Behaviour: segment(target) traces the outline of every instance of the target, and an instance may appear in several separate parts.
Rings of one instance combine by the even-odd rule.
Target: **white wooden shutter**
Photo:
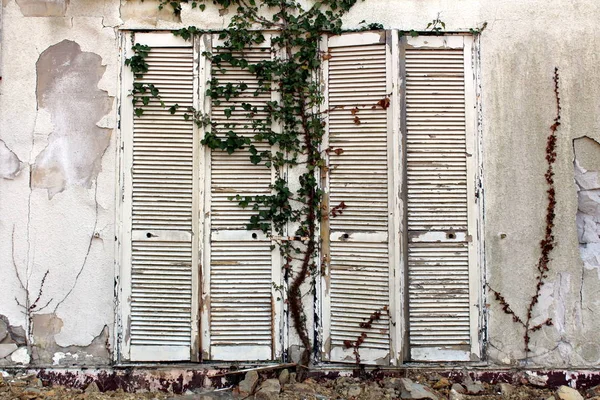
[[[229,154],[225,151],[208,149],[206,201],[207,216],[204,288],[204,301],[206,306],[203,349],[211,360],[272,360],[280,356],[280,300],[273,284],[281,285],[281,269],[279,252],[270,238],[261,231],[248,231],[246,227],[255,211],[241,208],[233,197],[237,195],[245,196],[270,195],[275,172],[263,165],[253,165],[249,160],[250,153],[245,149]],[[212,67],[212,77],[217,78],[222,86],[228,83],[239,85],[242,81],[248,85],[248,89],[238,97],[217,104],[213,101],[211,107],[211,120],[222,136],[230,129],[242,136],[254,137],[251,121],[241,106],[242,101],[262,109],[273,97],[270,93],[253,96],[259,84],[256,76],[247,70],[224,65],[226,72]],[[244,50],[244,58],[253,63],[272,59],[269,40],[263,45]],[[259,152],[269,148],[268,143],[254,143]],[[236,106],[230,118],[226,117],[224,109]],[[218,52],[218,39],[213,36],[213,51]],[[266,115],[259,111],[255,118],[261,118]],[[234,124],[228,128],[225,124]]]
[[[190,360],[193,341],[197,332],[194,308],[196,301],[193,295],[198,250],[196,237],[197,215],[197,177],[196,158],[197,140],[193,122],[184,120],[182,110],[172,114],[154,98],[146,107],[139,100],[137,106],[145,110],[141,117],[135,117],[130,97],[124,96],[122,102],[122,129],[124,140],[124,192],[123,203],[125,235],[126,239],[123,245],[124,266],[123,271],[123,302],[125,318],[124,357],[132,361],[159,361]],[[133,77],[129,69],[124,67],[123,90],[131,90],[133,82],[153,85],[160,90],[160,96],[167,106],[177,103],[181,110],[194,105],[196,101],[194,48],[191,43],[176,39],[169,34],[135,34],[135,42],[151,46],[151,51],[146,60],[150,68],[142,78]]]
[[[393,122],[392,69],[391,35],[384,32],[368,32],[348,34],[329,38],[324,65],[324,78],[326,86],[327,123],[328,171],[325,190],[327,194],[330,216],[324,222],[325,251],[329,253],[325,258],[326,274],[323,284],[324,294],[323,306],[324,350],[323,356],[326,360],[340,362],[355,362],[356,358],[348,342],[355,343],[363,332],[367,336],[358,348],[361,363],[387,365],[392,357],[389,311],[392,315],[396,312],[393,302],[395,257],[393,219],[394,202],[393,197],[394,171],[392,126]],[[369,329],[362,326],[378,311],[382,316]],[[333,209],[338,216],[331,215]]]
[[[412,360],[431,361],[458,360],[468,361],[478,354],[477,333],[477,250],[475,176],[476,155],[474,144],[474,105],[473,76],[471,65],[471,38],[465,36],[408,38],[404,48],[406,96],[406,146],[408,257],[409,334]]]

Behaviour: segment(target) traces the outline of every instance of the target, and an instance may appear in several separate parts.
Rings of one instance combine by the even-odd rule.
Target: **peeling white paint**
[[[28,349],[25,347],[21,347],[15,351],[10,355],[11,359],[14,363],[19,364],[28,365],[30,362],[31,358]]]
[[[23,169],[23,164],[16,154],[10,150],[4,142],[5,141],[0,140],[0,178],[9,179],[14,179],[19,173]]]
[[[53,365],[60,365],[60,361],[66,357],[65,353],[61,352],[55,352],[52,358],[53,362]]]
[[[566,322],[568,317],[566,308],[568,303],[568,293],[570,292],[571,276],[569,273],[564,272],[557,274],[557,285],[555,285],[553,296],[554,304],[554,314],[553,323],[559,334],[562,336],[566,333]]]

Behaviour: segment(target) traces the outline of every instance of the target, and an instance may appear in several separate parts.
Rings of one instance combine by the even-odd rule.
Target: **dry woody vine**
[[[322,139],[325,133],[325,112],[321,111],[323,97],[318,77],[321,63],[329,55],[321,53],[320,42],[324,34],[341,34],[342,18],[358,0],[322,0],[305,9],[298,0],[179,0],[167,1],[161,0],[159,7],[171,9],[174,14],[179,15],[185,2],[192,9],[204,11],[208,2],[218,6],[222,15],[231,15],[229,26],[218,34],[220,45],[205,53],[213,68],[225,72],[232,67],[245,69],[259,80],[258,88],[250,88],[245,84],[222,83],[215,77],[208,81],[206,94],[216,106],[244,93],[256,96],[277,91],[281,100],[268,102],[266,106],[256,107],[250,102],[240,102],[225,108],[225,117],[244,116],[250,123],[254,134],[250,137],[236,133],[234,124],[222,124],[218,126],[199,110],[190,108],[184,117],[205,128],[205,135],[201,143],[211,149],[231,153],[245,151],[253,164],[276,169],[271,195],[247,196],[238,195],[232,198],[243,208],[250,208],[255,211],[248,222],[247,229],[264,231],[267,235],[291,238],[277,242],[284,261],[284,278],[288,283],[286,297],[292,323],[304,349],[298,364],[305,367],[309,365],[313,345],[306,325],[301,292],[308,282],[312,292],[320,272],[316,267],[319,248],[318,225],[323,218],[334,218],[344,212],[345,204],[336,205],[331,211],[322,209],[322,192],[319,185],[322,173],[326,173],[324,157],[328,151],[344,151],[340,149],[321,149]],[[173,114],[179,108],[179,104],[163,104],[157,87],[147,84],[134,84],[132,91],[135,114],[139,117],[152,99],[156,99]],[[125,61],[135,75],[140,77],[149,70],[145,58],[152,49],[136,43],[133,47],[134,56]],[[270,36],[272,59],[253,63],[245,57],[245,49],[263,46],[266,40],[264,31],[275,32]],[[206,32],[193,26],[173,32],[175,35],[187,40]],[[289,176],[283,173],[297,167],[299,174],[296,182],[289,182]],[[268,144],[269,150],[259,150],[258,144]]]
[[[540,256],[536,265],[535,291],[527,307],[525,317],[519,316],[513,309],[502,293],[494,289],[488,284],[488,288],[505,313],[511,316],[513,321],[524,329],[523,342],[526,359],[531,351],[530,345],[532,333],[540,330],[545,326],[553,325],[552,318],[548,318],[541,323],[532,326],[533,312],[538,303],[542,288],[545,284],[549,271],[550,256],[556,245],[556,240],[554,235],[556,198],[554,165],[556,161],[557,130],[561,124],[561,111],[559,91],[559,77],[558,68],[555,68],[553,77],[556,112],[546,143],[545,154],[547,165],[545,179],[547,187],[547,201],[544,236],[539,245],[540,249]]]

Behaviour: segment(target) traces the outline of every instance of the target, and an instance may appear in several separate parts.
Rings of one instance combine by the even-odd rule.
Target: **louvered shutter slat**
[[[329,241],[329,272],[327,292],[325,300],[329,314],[326,319],[330,361],[355,362],[354,349],[346,347],[345,342],[355,343],[363,332],[367,335],[359,349],[362,364],[388,364],[390,357],[390,323],[387,313],[390,303],[389,183],[390,179],[388,147],[389,143],[389,108],[378,107],[378,102],[389,97],[389,77],[388,64],[390,55],[384,39],[377,35],[356,35],[352,36],[343,35],[341,43],[335,38],[329,40],[326,69],[328,108],[328,145],[330,149],[328,160],[328,189],[330,211],[342,203],[346,206],[340,215],[328,217]],[[373,323],[371,328],[360,327],[376,312],[381,312],[381,318]]]
[[[406,95],[406,176],[407,197],[409,326],[412,359],[440,361],[452,353],[443,353],[451,350],[463,350],[467,361],[471,346],[470,265],[472,261],[469,248],[469,212],[468,201],[470,194],[468,168],[465,84],[465,49],[460,48],[443,48],[409,47],[405,49]]]
[[[136,106],[144,109],[143,115],[132,118],[129,154],[131,165],[126,181],[128,186],[126,193],[130,216],[129,251],[130,279],[128,335],[131,361],[190,360],[193,330],[192,325],[192,277],[194,224],[193,207],[197,189],[195,182],[194,165],[195,155],[193,122],[184,120],[181,112],[172,115],[155,99],[151,99],[147,107],[139,100]],[[178,47],[171,44],[153,46],[146,60],[149,70],[142,78],[134,77],[133,82],[152,84],[159,90],[162,101],[166,104],[192,105],[194,101],[194,53],[192,45],[179,42]]]
[[[274,260],[271,240],[261,232],[245,229],[252,215],[257,212],[250,208],[241,208],[233,198],[237,195],[244,196],[270,195],[274,172],[262,165],[251,164],[247,148],[230,153],[213,149],[210,154],[210,288],[209,349],[211,360],[269,360],[275,358],[276,322],[273,291],[274,274],[280,267]],[[225,71],[212,67],[212,77],[218,79],[220,85],[230,83],[238,86],[242,82],[249,86],[240,96],[216,104],[213,100],[211,108],[211,121],[219,136],[223,137],[230,130],[241,136],[252,138],[254,134],[252,123],[241,106],[242,101],[260,109],[272,98],[270,93],[253,96],[254,92],[259,86],[256,76],[241,68],[224,65]],[[270,47],[247,48],[242,56],[252,64],[271,59]],[[266,143],[254,143],[259,152],[271,149]],[[232,106],[236,107],[230,118],[226,118],[225,109]],[[255,114],[254,119],[265,118],[265,113],[260,111]],[[220,51],[215,46],[213,52]]]

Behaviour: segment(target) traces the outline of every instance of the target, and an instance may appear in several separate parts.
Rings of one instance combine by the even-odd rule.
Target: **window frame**
[[[391,154],[396,166],[395,176],[390,191],[394,197],[393,208],[393,231],[397,252],[393,255],[396,261],[390,269],[390,288],[398,289],[391,305],[394,325],[390,331],[390,365],[399,366],[412,361],[481,361],[486,317],[483,299],[483,279],[485,275],[484,239],[483,232],[483,185],[481,125],[480,80],[478,62],[478,39],[470,34],[448,34],[441,36],[420,36],[416,38],[401,34],[398,30],[386,30],[385,34],[392,47],[391,71],[394,88],[392,96],[398,100],[391,103],[393,109]],[[467,176],[470,191],[476,198],[475,204],[469,203],[469,210],[475,217],[469,219],[469,230],[473,246],[469,249],[470,259],[476,260],[469,268],[470,325],[471,343],[469,354],[457,354],[441,349],[414,355],[408,343],[407,320],[408,299],[407,290],[407,261],[406,204],[401,193],[405,193],[406,177],[405,134],[406,130],[404,62],[403,53],[406,45],[431,45],[431,41],[456,42],[460,37],[465,44],[465,65],[469,66],[465,73],[465,115],[468,144],[471,154],[470,171]],[[130,31],[121,31],[121,69],[118,102],[117,159],[119,163],[117,170],[116,233],[115,273],[117,278],[116,292],[117,304],[115,308],[115,334],[117,346],[114,356],[117,363],[131,362],[131,348],[128,337],[128,317],[131,311],[127,301],[131,292],[131,276],[130,267],[126,261],[130,256],[126,242],[130,235],[131,228],[128,222],[128,207],[132,206],[127,201],[125,176],[131,165],[131,146],[124,145],[133,129],[133,108],[129,92],[133,83],[133,74],[123,66],[124,58],[132,56]],[[206,152],[198,145],[199,156],[195,164],[196,178],[200,188],[195,205],[198,237],[194,252],[197,262],[192,262],[192,342],[189,361],[200,362],[206,349],[202,344],[206,337],[203,331],[209,327],[206,313],[200,311],[205,299],[207,280],[202,280],[202,248],[208,245],[203,220],[205,201],[201,192],[205,190],[204,175],[200,169],[206,162]],[[211,101],[203,96],[206,73],[210,74],[210,63],[200,54],[206,49],[209,33],[195,39],[193,45],[195,57],[199,58],[195,63],[195,105],[204,99],[204,106]],[[156,31],[152,32],[134,32],[136,42],[152,45],[164,40],[186,41],[174,37],[171,31]],[[281,332],[275,340],[276,353],[278,358],[286,351],[281,347],[288,344],[288,331],[292,327],[280,308]],[[318,279],[317,288],[318,294],[314,310],[321,322],[325,317],[323,303],[324,279]],[[321,362],[326,360],[326,340],[319,325],[320,336]],[[155,356],[139,361],[155,361]],[[196,135],[202,135],[202,130],[196,130]]]

